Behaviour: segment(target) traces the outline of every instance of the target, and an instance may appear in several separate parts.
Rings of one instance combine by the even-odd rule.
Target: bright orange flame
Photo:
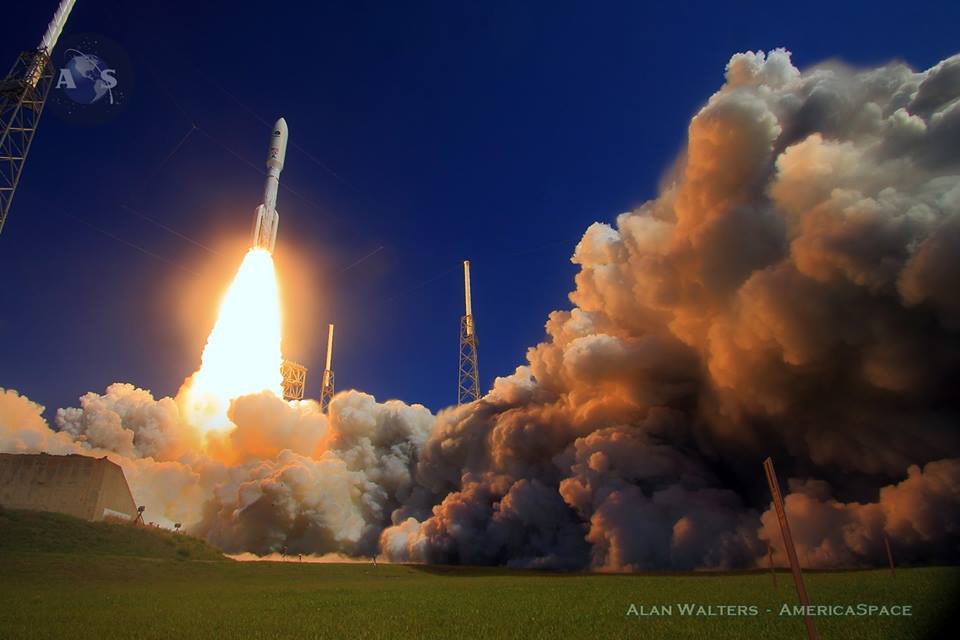
[[[269,390],[282,398],[281,316],[277,281],[272,255],[263,249],[251,249],[246,255],[220,306],[218,317],[203,352],[200,369],[188,380],[178,396],[181,408],[189,422],[206,432],[213,430],[225,430],[233,427],[226,415],[230,400],[243,395]]]

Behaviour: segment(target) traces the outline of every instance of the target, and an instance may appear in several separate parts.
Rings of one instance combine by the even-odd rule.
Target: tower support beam
[[[303,400],[306,383],[307,369],[304,365],[288,360],[283,360],[281,367],[283,398],[288,401]]]
[[[0,233],[2,233],[22,171],[53,81],[53,71],[50,58],[76,0],[61,0],[37,48],[21,54],[7,75],[0,83]]]
[[[464,279],[465,313],[461,318],[460,331],[459,365],[458,378],[458,406],[464,404],[478,400],[480,395],[478,364],[477,339],[472,311],[472,304],[469,261],[464,261]]]
[[[0,83],[0,232],[2,232],[42,113],[53,81],[53,72],[49,56],[44,49],[22,52],[8,74]]]

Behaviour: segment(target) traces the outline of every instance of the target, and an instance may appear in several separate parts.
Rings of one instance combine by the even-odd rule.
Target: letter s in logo
[[[112,89],[117,86],[118,82],[114,74],[116,74],[116,69],[106,69],[101,72],[100,77],[108,89]]]

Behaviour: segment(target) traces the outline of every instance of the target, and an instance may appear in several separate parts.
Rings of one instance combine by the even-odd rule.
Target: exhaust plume
[[[228,402],[233,398],[266,390],[282,398],[281,314],[276,275],[272,255],[264,249],[251,249],[246,255],[220,306],[218,317],[203,352],[201,368],[184,385],[178,397],[191,422],[207,431],[228,429],[230,425],[226,414]]]

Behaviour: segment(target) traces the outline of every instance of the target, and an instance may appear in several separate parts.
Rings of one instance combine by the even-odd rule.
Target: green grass
[[[777,617],[780,604],[797,602],[788,573],[780,573],[776,590],[768,573],[657,575],[556,574],[495,569],[393,565],[209,562],[160,557],[79,552],[17,551],[0,530],[0,638],[391,638],[706,638],[806,638],[802,619]],[[817,623],[822,639],[930,638],[941,612],[953,607],[960,567],[900,569],[894,579],[887,571],[807,573],[807,587],[815,603],[905,603],[915,607],[910,618],[818,618]],[[650,605],[681,602],[758,605],[760,615],[745,618],[625,617],[630,603]]]
[[[162,559],[186,559],[227,561],[222,554],[199,539],[153,527],[100,522],[94,523],[63,514],[0,508],[0,558],[15,554],[30,553],[59,553],[146,557]]]

